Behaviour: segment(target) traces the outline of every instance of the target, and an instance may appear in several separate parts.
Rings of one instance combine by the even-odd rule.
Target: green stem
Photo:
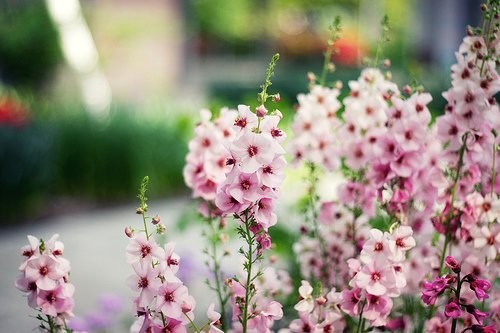
[[[209,210],[209,223],[211,227],[212,232],[211,239],[212,250],[211,257],[213,261],[214,266],[213,267],[213,272],[215,280],[215,287],[220,307],[221,318],[220,319],[222,325],[221,329],[226,332],[225,313],[225,305],[227,300],[223,295],[222,285],[220,280],[221,276],[220,263],[218,259],[217,253],[218,233],[214,225],[214,222],[211,214],[211,210]]]
[[[491,182],[491,188],[490,190],[491,200],[493,200],[493,196],[496,178],[496,168],[495,164],[496,160],[496,143],[494,139],[493,146],[493,149],[492,154],[493,152],[492,161]],[[496,139],[496,135],[493,138]]]
[[[197,333],[201,333],[200,329],[199,329],[190,317],[185,313],[184,314],[186,318],[187,318],[191,325],[195,330]]]
[[[54,324],[54,322],[51,316],[47,315],[47,322],[49,325],[49,332],[52,333],[56,333],[56,328]]]
[[[324,59],[322,72],[320,78],[319,85],[324,86],[326,81],[326,77],[329,70],[328,68],[331,62],[331,58],[335,50],[334,43],[339,39],[340,35],[341,28],[340,21],[340,16],[336,16],[333,24],[330,28],[330,34],[329,38],[327,42],[327,48],[324,54]]]
[[[243,333],[247,332],[248,315],[249,303],[251,300],[251,289],[252,273],[253,255],[254,247],[253,249],[254,238],[251,233],[250,228],[250,224],[252,220],[246,214],[244,226],[245,236],[248,246],[248,251],[246,254],[246,258],[247,262],[245,266],[247,271],[247,278],[245,288],[245,300],[243,310],[242,324],[243,328]]]
[[[363,331],[361,330],[365,328],[361,327],[364,326],[364,318],[362,317],[364,308],[366,303],[366,300],[364,300],[362,304],[361,310],[360,311],[358,323],[356,331],[356,333],[359,333]]]
[[[324,286],[329,286],[327,266],[327,261],[328,257],[327,246],[326,242],[324,238],[321,234],[319,228],[318,220],[317,197],[318,197],[317,190],[317,183],[318,179],[316,175],[316,165],[311,162],[307,163],[309,172],[309,207],[311,223],[313,227],[313,231],[314,235],[319,241],[322,264],[321,271],[322,278],[320,277]]]
[[[455,295],[456,295],[457,303],[460,299],[460,294],[462,282],[460,278],[460,273],[457,273],[457,289]],[[457,318],[454,318],[452,321],[451,331],[449,332],[454,333],[455,333],[457,324]]]
[[[492,19],[494,15],[490,11],[489,16],[489,17],[486,24],[485,25],[486,19],[483,23],[483,28],[482,33],[484,37],[485,46],[486,48],[486,52],[489,53],[489,48],[490,40],[489,42]],[[482,77],[484,66],[488,58],[488,54],[484,54],[483,57],[480,69],[480,77]],[[486,3],[487,7],[490,8],[490,1],[488,0]]]
[[[440,259],[439,274],[440,277],[443,273],[444,263],[444,259],[446,255],[446,250],[451,239],[450,230],[451,225],[451,221],[453,217],[454,211],[454,204],[456,196],[456,193],[458,182],[463,164],[464,155],[466,148],[467,140],[468,136],[468,132],[466,132],[463,137],[463,143],[460,149],[459,154],[459,158],[452,188],[450,205],[448,213],[446,220],[446,228],[445,241],[441,255]]]

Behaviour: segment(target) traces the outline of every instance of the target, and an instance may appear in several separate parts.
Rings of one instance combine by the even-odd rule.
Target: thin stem
[[[274,54],[268,66],[266,73],[266,77],[265,81],[263,85],[261,85],[262,90],[261,91],[258,95],[258,102],[262,105],[264,105],[267,100],[269,96],[267,93],[267,89],[271,84],[272,86],[271,78],[274,73],[274,69],[279,58],[280,57],[278,53]]]
[[[487,26],[486,28],[483,20],[483,29],[482,33],[483,33],[486,50],[487,53],[489,53],[489,47],[490,41],[489,41],[491,26],[492,20],[494,15],[491,11],[487,20]],[[484,66],[488,58],[488,55],[483,55],[483,57],[480,69],[480,76],[482,77]],[[486,4],[489,9],[490,1],[488,0]]]
[[[49,325],[49,332],[52,333],[56,333],[56,330],[55,332],[56,326],[55,328],[54,322],[51,316],[47,315],[47,322]]]
[[[215,288],[217,295],[220,307],[221,316],[220,320],[222,325],[222,330],[224,331],[226,330],[225,315],[225,306],[227,298],[223,297],[223,290],[222,285],[220,280],[221,276],[220,263],[218,259],[217,253],[218,233],[214,225],[214,221],[212,217],[211,209],[209,209],[209,216],[208,221],[211,227],[212,234],[210,238],[211,240],[211,247],[212,251],[211,255],[210,255],[213,261],[213,272],[215,280]]]
[[[335,51],[335,46],[334,48],[335,41],[339,40],[341,28],[340,22],[340,18],[341,17],[337,16],[332,26],[330,26],[330,34],[329,38],[327,42],[327,48],[324,54],[324,58],[323,67],[319,83],[323,87],[325,84],[326,78],[329,68],[331,62],[331,58]]]
[[[457,186],[463,164],[464,155],[466,148],[467,140],[468,136],[468,132],[466,132],[463,137],[463,142],[459,152],[459,158],[456,172],[454,176],[454,181],[451,194],[451,198],[450,205],[448,213],[446,220],[446,228],[445,241],[440,259],[439,274],[440,277],[443,273],[444,263],[444,259],[446,255],[446,251],[449,243],[451,240],[450,229],[451,225],[451,221],[453,217],[454,211],[454,202],[455,202]]]
[[[377,67],[378,65],[379,58],[382,54],[382,50],[383,44],[389,41],[389,40],[387,35],[389,31],[389,20],[387,15],[384,15],[384,16],[381,22],[382,30],[382,34],[380,39],[378,43],[377,44],[376,57],[375,55],[374,67]]]
[[[457,289],[455,294],[457,300],[460,300],[460,294],[462,282],[460,279],[460,273],[461,272],[457,273]],[[449,332],[454,333],[455,333],[457,324],[457,318],[453,318],[452,322],[451,331]]]
[[[318,218],[318,213],[317,200],[318,196],[317,191],[317,183],[318,179],[316,173],[316,165],[311,162],[307,163],[309,174],[309,196],[308,207],[310,215],[310,221],[312,225],[313,229],[314,236],[318,239],[320,247],[320,251],[322,263],[321,270],[321,275],[320,279],[325,286],[329,286],[327,264],[328,255],[326,242],[324,238],[321,234],[319,229]]]
[[[183,312],[185,316],[189,321],[191,325],[195,330],[197,333],[201,333],[200,329],[199,329],[193,321],[187,314]]]
[[[356,333],[360,333],[362,329],[363,324],[362,323],[364,322],[364,318],[362,317],[364,308],[366,303],[366,300],[364,300],[362,304],[361,310],[360,311],[358,323],[356,331]]]
[[[491,182],[491,186],[490,193],[491,198],[493,198],[494,189],[496,180],[496,168],[495,164],[496,160],[496,143],[494,139],[492,153],[493,153],[492,160]],[[495,140],[496,139],[496,135],[494,135]]]
[[[245,300],[243,310],[242,324],[243,328],[243,333],[247,332],[248,315],[248,311],[249,303],[251,299],[251,290],[253,255],[254,247],[253,249],[254,238],[251,233],[250,228],[250,223],[253,221],[246,214],[245,219],[244,228],[245,236],[248,246],[248,252],[246,253],[246,257],[247,261],[245,266],[247,273],[247,277],[245,289]]]

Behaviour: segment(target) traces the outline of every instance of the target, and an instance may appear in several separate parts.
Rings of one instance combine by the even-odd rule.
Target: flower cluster
[[[16,287],[27,294],[28,304],[31,308],[39,310],[41,314],[36,317],[41,321],[40,327],[45,332],[65,332],[66,320],[73,316],[73,310],[74,304],[73,295],[76,288],[69,282],[70,262],[63,257],[64,247],[63,243],[58,240],[59,235],[55,234],[48,241],[44,241],[33,236],[28,236],[29,244],[21,248],[22,255],[25,257],[19,268],[21,274],[15,282]]]
[[[340,164],[338,154],[338,141],[335,135],[335,131],[341,124],[336,114],[339,110],[341,105],[338,99],[340,92],[338,88],[329,88],[315,85],[308,94],[299,94],[297,97],[299,104],[293,121],[292,128],[294,136],[290,143],[289,150],[295,163],[307,161],[323,167],[328,170],[334,170],[338,168]]]
[[[252,306],[247,325],[247,332],[252,333],[270,333],[275,321],[281,319],[283,315],[282,306],[279,302],[275,300],[278,297],[284,297],[290,294],[292,289],[290,277],[286,271],[277,270],[272,266],[266,268],[258,278],[252,284],[252,288],[255,292],[252,298]],[[241,281],[237,279],[229,279],[227,282],[231,295],[232,317],[233,322],[231,332],[238,333],[244,331],[240,319],[244,310],[246,281]]]
[[[370,238],[366,241],[358,259],[351,259],[347,261],[353,277],[349,283],[352,289],[342,291],[341,309],[352,316],[358,316],[367,320],[374,326],[382,326],[386,324],[388,316],[393,306],[392,298],[400,296],[406,284],[406,276],[402,268],[406,257],[406,252],[415,246],[415,241],[412,236],[413,232],[410,226],[399,226],[391,233],[384,233],[377,229],[370,230]]]
[[[231,155],[227,147],[234,140],[236,133],[233,124],[237,115],[236,111],[223,108],[220,112],[220,116],[212,121],[210,111],[204,110],[200,111],[201,121],[195,128],[195,136],[189,143],[189,152],[186,157],[186,164],[184,168],[183,173],[186,185],[192,189],[194,198],[200,197],[207,201],[211,201],[215,200],[217,187],[225,180],[227,174],[231,169],[227,162]]]
[[[445,158],[447,162],[452,168],[456,168],[459,152],[462,145],[467,147],[463,161],[463,167],[467,175],[460,180],[456,198],[462,199],[473,190],[473,185],[481,182],[483,193],[500,191],[499,163],[492,170],[493,160],[497,158],[498,152],[494,147],[500,143],[500,139],[497,132],[500,127],[500,112],[494,96],[500,89],[500,78],[496,69],[495,56],[498,52],[498,43],[495,44],[491,41],[486,41],[483,35],[475,35],[465,37],[456,54],[457,63],[452,66],[452,87],[442,95],[447,99],[446,113],[437,119],[438,136],[442,142],[447,143]]]
[[[134,274],[128,278],[127,282],[131,289],[138,293],[133,302],[137,317],[131,328],[131,332],[163,331],[186,332],[185,326],[192,321],[194,317],[193,313],[196,303],[193,297],[189,294],[188,289],[176,275],[179,268],[180,258],[178,254],[174,252],[176,243],[170,242],[161,247],[155,240],[154,234],[148,232],[145,214],[148,210],[147,199],[145,195],[149,178],[145,177],[140,188],[139,197],[141,204],[137,211],[143,217],[144,229],[137,233],[130,227],[126,228],[126,234],[130,239],[126,249],[126,260],[133,268]],[[151,217],[151,223],[157,226],[156,232],[161,233],[163,229],[159,217]]]
[[[333,289],[324,296],[320,294],[315,296],[313,293],[314,290],[308,281],[303,280],[299,289],[300,301],[293,307],[299,312],[299,318],[292,321],[287,329],[280,330],[279,333],[286,333],[291,332],[295,333],[310,332],[342,332],[345,327],[345,322],[339,307],[341,300],[341,294]]]
[[[252,231],[256,236],[261,250],[269,249],[270,245],[270,238],[266,230],[277,222],[277,218],[273,210],[275,200],[278,196],[280,187],[284,177],[284,169],[286,162],[283,156],[285,152],[280,143],[285,139],[285,133],[277,127],[282,115],[278,110],[268,116],[267,111],[259,115],[252,112],[248,106],[238,105],[238,116],[233,124],[237,131],[235,138],[229,146],[231,157],[226,163],[232,166],[226,178],[217,188],[215,203],[224,214],[234,214],[240,216],[244,215],[255,222],[252,226]]]
[[[482,324],[488,313],[482,311],[474,305],[474,297],[479,301],[489,298],[488,292],[491,287],[491,283],[487,280],[481,279],[472,271],[462,277],[462,268],[459,262],[451,256],[447,256],[445,262],[451,273],[440,277],[436,277],[433,282],[424,281],[421,299],[426,305],[434,305],[440,296],[446,296],[446,304],[444,310],[444,316],[451,319],[451,328],[453,332],[456,327],[458,318],[462,318],[464,322],[464,331],[469,329],[475,332],[481,332],[491,330],[495,330],[494,325],[487,326]]]

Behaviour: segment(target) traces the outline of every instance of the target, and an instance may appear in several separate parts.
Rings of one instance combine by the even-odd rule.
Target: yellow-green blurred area
[[[445,103],[439,93],[449,85],[449,68],[467,24],[477,25],[479,20],[479,3],[473,0],[413,1],[387,0],[138,0],[0,0],[0,221],[9,223],[38,218],[70,210],[134,201],[138,184],[145,174],[151,178],[151,198],[187,194],[182,178],[182,169],[189,139],[200,108],[235,107],[239,104],[256,105],[256,95],[263,80],[266,66],[272,54],[279,52],[281,57],[275,72],[271,93],[280,92],[282,99],[279,108],[285,115],[285,125],[291,121],[297,93],[307,91],[306,72],[320,73],[330,25],[336,16],[341,16],[343,30],[334,59],[336,69],[329,81],[340,80],[344,82],[343,94],[347,93],[347,81],[358,76],[364,58],[374,59],[382,33],[380,22],[386,13],[390,19],[389,43],[384,43],[379,61],[389,57],[394,80],[401,86],[416,81],[434,94],[433,109],[439,113]]]

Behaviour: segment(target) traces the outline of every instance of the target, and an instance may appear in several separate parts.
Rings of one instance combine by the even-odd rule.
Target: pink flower
[[[45,255],[40,255],[39,257],[35,257],[28,260],[26,267],[25,273],[27,279],[31,281],[35,281],[37,287],[43,290],[52,290],[56,288],[58,280],[64,277],[66,273],[60,269],[58,261],[51,256]]]
[[[126,257],[127,263],[132,264],[142,261],[152,260],[152,258],[160,258],[163,256],[162,249],[158,246],[153,238],[147,239],[144,233],[140,233],[131,239],[126,249]]]
[[[140,307],[144,307],[148,306],[156,295],[158,289],[161,284],[160,280],[158,277],[158,273],[157,269],[152,268],[151,263],[146,262],[142,263],[138,262],[132,264],[132,266],[136,274],[137,275],[130,276],[127,280],[128,285],[132,290],[139,291],[139,295],[137,299],[137,305]]]
[[[37,303],[43,313],[50,316],[55,317],[59,314],[66,313],[64,312],[71,313],[74,305],[73,296],[75,289],[73,285],[69,283],[58,285],[55,289],[51,290],[42,290],[38,293],[37,298]]]
[[[342,299],[341,308],[342,310],[351,316],[358,316],[360,312],[361,294],[361,289],[359,288],[355,288],[351,290],[345,290],[341,292]]]
[[[367,302],[363,311],[363,317],[371,321],[372,326],[381,326],[386,324],[386,319],[392,309],[393,303],[390,297],[384,296],[377,296],[368,294],[366,297]]]
[[[232,154],[239,166],[241,171],[245,173],[253,173],[263,166],[269,165],[273,160],[276,152],[271,148],[275,148],[272,142],[272,139],[267,136],[255,133],[249,132],[243,134],[240,138],[233,143],[230,149]]]
[[[171,282],[167,281],[159,287],[157,295],[157,309],[163,312],[167,317],[175,319],[180,321],[184,320],[183,309],[183,303],[185,299],[188,295],[188,289],[180,282]]]
[[[215,307],[214,303],[211,303],[208,308],[207,311],[207,317],[210,323],[209,324],[210,328],[208,333],[222,333],[224,332],[217,327],[220,323],[221,314],[215,311],[214,308]]]
[[[240,173],[235,175],[235,179],[233,183],[227,188],[226,192],[240,203],[243,204],[256,201],[260,197],[259,192],[260,188],[258,178],[256,173]]]
[[[360,288],[364,288],[370,295],[379,296],[386,294],[390,288],[392,288],[395,284],[395,275],[392,267],[388,266],[386,260],[380,259],[375,259],[363,266],[353,279],[354,285]]]
[[[161,259],[160,264],[160,270],[163,271],[169,270],[172,274],[178,273],[177,272],[179,268],[179,264],[180,258],[178,254],[174,252],[175,247],[175,243],[174,242],[170,242],[165,245],[164,252],[164,257]]]
[[[452,300],[446,305],[445,310],[444,312],[447,317],[452,318],[459,318],[461,314],[461,312],[460,307],[456,301],[457,300]]]

